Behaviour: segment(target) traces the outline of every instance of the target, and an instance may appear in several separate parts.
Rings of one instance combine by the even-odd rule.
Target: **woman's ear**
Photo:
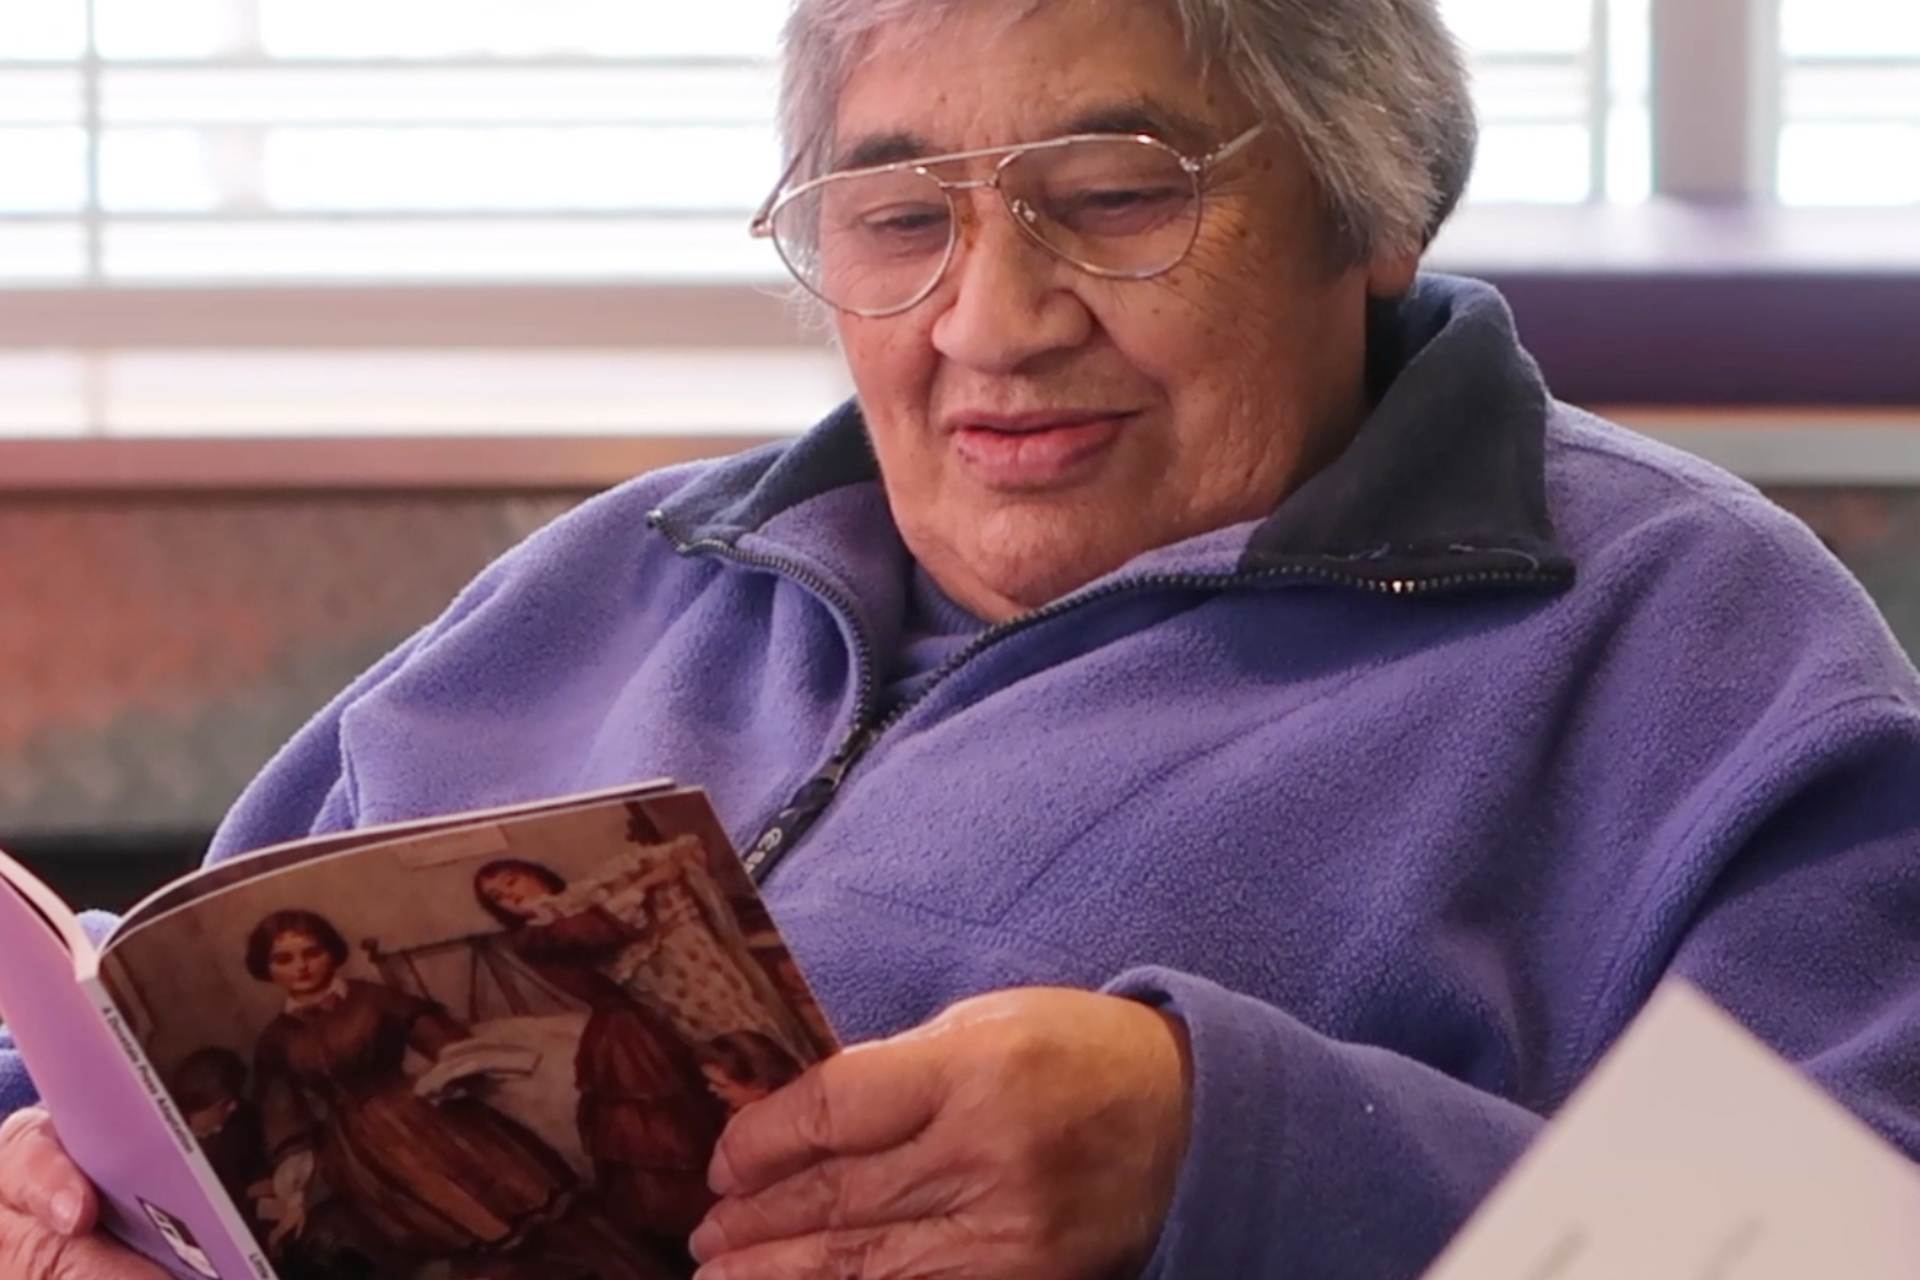
[[[1400,253],[1379,253],[1369,260],[1367,268],[1367,289],[1370,297],[1383,299],[1400,298],[1410,291],[1419,268],[1421,254],[1415,251]]]

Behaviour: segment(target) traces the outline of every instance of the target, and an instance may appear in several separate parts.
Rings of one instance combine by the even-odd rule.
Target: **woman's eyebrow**
[[[1214,127],[1146,98],[1096,106],[1080,112],[1062,122],[1058,132],[1064,134],[1091,133],[1145,134],[1178,146],[1203,146],[1218,130]]]
[[[838,171],[870,167],[914,159],[931,154],[933,148],[923,139],[906,131],[866,136],[855,141],[834,158],[829,171]]]

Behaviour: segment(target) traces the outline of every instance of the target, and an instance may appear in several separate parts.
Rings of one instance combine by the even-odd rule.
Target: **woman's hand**
[[[274,1224],[267,1241],[268,1250],[277,1254],[288,1240],[298,1238],[306,1226],[308,1192],[315,1173],[317,1163],[312,1151],[296,1150],[282,1157],[273,1171],[270,1209],[263,1205],[263,1216],[270,1216]]]
[[[167,1280],[161,1270],[95,1231],[99,1203],[93,1187],[62,1150],[46,1112],[37,1108],[16,1112],[0,1125],[0,1275],[10,1280]]]
[[[959,1003],[920,1029],[832,1056],[771,1097],[747,1107],[727,1127],[710,1168],[710,1184],[723,1198],[691,1238],[701,1280],[858,1280],[933,1275],[953,1280],[1026,1277],[1066,1280],[1136,1274],[1155,1246],[1184,1154],[1190,1120],[1189,1067],[1183,1024],[1138,1002],[1080,991],[1032,989],[996,993]]]

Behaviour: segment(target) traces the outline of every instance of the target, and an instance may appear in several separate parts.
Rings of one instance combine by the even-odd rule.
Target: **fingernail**
[[[727,1154],[725,1147],[721,1146],[716,1149],[709,1167],[707,1182],[710,1190],[715,1194],[723,1197],[732,1194],[736,1188],[737,1178],[730,1159]]]
[[[49,1202],[51,1225],[62,1235],[73,1235],[78,1231],[84,1211],[84,1198],[79,1192],[71,1188],[66,1188],[54,1193]]]
[[[722,1251],[723,1237],[721,1230],[709,1220],[703,1220],[689,1238],[688,1249],[696,1262],[703,1263]]]

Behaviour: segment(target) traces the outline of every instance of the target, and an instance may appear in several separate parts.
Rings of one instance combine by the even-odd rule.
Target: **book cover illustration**
[[[280,1277],[392,1277],[413,1280],[646,1280],[692,1274],[684,1240],[711,1204],[705,1169],[726,1118],[834,1049],[833,1035],[700,793],[672,791],[448,827],[236,878],[164,912],[145,912],[106,948],[99,972],[106,991],[263,1255]],[[218,1276],[183,1220],[143,1196],[138,1202],[188,1275]]]

